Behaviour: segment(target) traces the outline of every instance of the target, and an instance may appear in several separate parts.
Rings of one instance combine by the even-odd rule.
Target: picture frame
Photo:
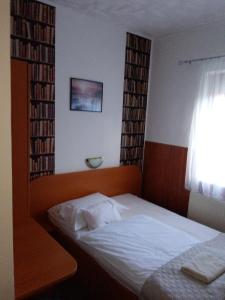
[[[103,90],[103,82],[77,78],[71,78],[70,81],[70,110],[75,111],[97,112],[102,112]]]

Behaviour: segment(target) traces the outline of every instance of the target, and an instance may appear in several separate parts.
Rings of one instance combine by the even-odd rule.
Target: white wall
[[[225,232],[225,202],[217,200],[212,198],[208,198],[198,193],[190,193],[188,212],[188,218],[216,229],[220,231]]]
[[[196,82],[196,76],[199,63],[188,65],[179,66],[177,61],[185,59],[213,56],[225,54],[225,28],[224,23],[204,27],[197,30],[161,38],[154,40],[154,44],[152,60],[152,66],[150,90],[150,95],[148,111],[146,139],[152,141],[181,146],[188,146],[188,141],[189,131],[193,108]]]
[[[86,157],[101,156],[105,157],[102,167],[115,166],[119,165],[122,113],[123,84],[126,34],[125,31],[115,25],[97,20],[93,18],[78,14],[74,10],[58,5],[56,7],[56,120],[56,146],[55,153],[56,171],[57,173],[87,169],[84,161]],[[103,113],[69,111],[70,91],[70,77],[74,77],[100,81],[104,83],[103,94]]]
[[[146,139],[150,141],[187,147],[188,143],[189,133],[196,92],[199,66],[200,62],[189,65],[187,64],[181,66],[177,65],[179,60],[225,55],[225,23],[202,27],[197,30],[160,38],[154,40],[154,44],[152,58],[151,81],[150,88],[150,95],[147,116],[147,126]],[[225,204],[214,200],[192,193],[189,204],[189,217],[199,222],[223,231],[225,231],[224,214],[225,216]]]
[[[0,3],[0,64],[1,68],[0,75],[0,100],[1,104],[0,115],[0,172],[0,223],[1,221],[0,228],[0,300],[9,300],[14,299],[13,272],[13,249],[12,226],[12,180],[11,157],[11,110],[10,87],[10,32],[9,28],[10,20],[10,13],[9,8],[10,2],[7,0],[1,0]]]

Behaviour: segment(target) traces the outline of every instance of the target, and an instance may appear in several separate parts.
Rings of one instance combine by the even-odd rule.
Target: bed
[[[79,281],[89,293],[89,299],[140,299],[144,284],[149,276],[173,259],[197,245],[212,240],[218,236],[220,232],[185,218],[144,200],[139,197],[140,193],[140,173],[136,167],[122,167],[97,171],[97,181],[94,171],[88,172],[75,173],[71,176],[72,190],[75,177],[82,178],[75,192],[81,196],[95,192],[100,192],[109,196],[128,209],[121,212],[121,220],[92,231],[82,228],[77,235],[58,219],[56,214],[50,214],[50,219],[57,230],[57,237],[70,252],[74,255],[78,262],[78,275]],[[40,195],[48,187],[47,201],[40,202],[47,208],[62,202],[62,195],[54,195],[62,192],[62,185],[54,185],[63,178],[58,177],[50,180],[47,185],[41,181],[31,190],[33,202],[36,197],[45,197]],[[75,198],[74,192],[68,192],[71,188],[70,183],[65,187],[65,180],[63,187],[67,190],[67,196],[63,191],[64,201]],[[36,216],[40,218],[40,213],[45,211],[42,206],[35,203],[34,210],[39,212]],[[89,192],[82,192],[82,181],[86,189],[88,185]],[[92,180],[93,175],[95,179],[94,188]]]

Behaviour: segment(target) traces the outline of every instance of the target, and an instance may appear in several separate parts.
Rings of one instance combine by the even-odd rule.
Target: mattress
[[[51,215],[50,219],[63,233],[67,235],[77,243],[89,254],[114,278],[138,296],[145,281],[150,274],[176,256],[190,248],[197,243],[209,240],[217,236],[219,232],[210,228],[183,217],[133,195],[127,194],[118,196],[112,198],[129,208],[121,214],[122,221],[110,224],[92,231],[85,229],[81,230],[77,233],[71,231],[69,227],[59,221],[56,215]]]

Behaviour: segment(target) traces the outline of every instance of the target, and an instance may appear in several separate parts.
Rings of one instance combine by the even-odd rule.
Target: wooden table
[[[29,218],[20,225],[14,225],[14,263],[15,285],[15,299],[22,299],[41,291],[61,281],[74,275],[77,269],[77,264],[74,258],[59,244],[33,219]]]

